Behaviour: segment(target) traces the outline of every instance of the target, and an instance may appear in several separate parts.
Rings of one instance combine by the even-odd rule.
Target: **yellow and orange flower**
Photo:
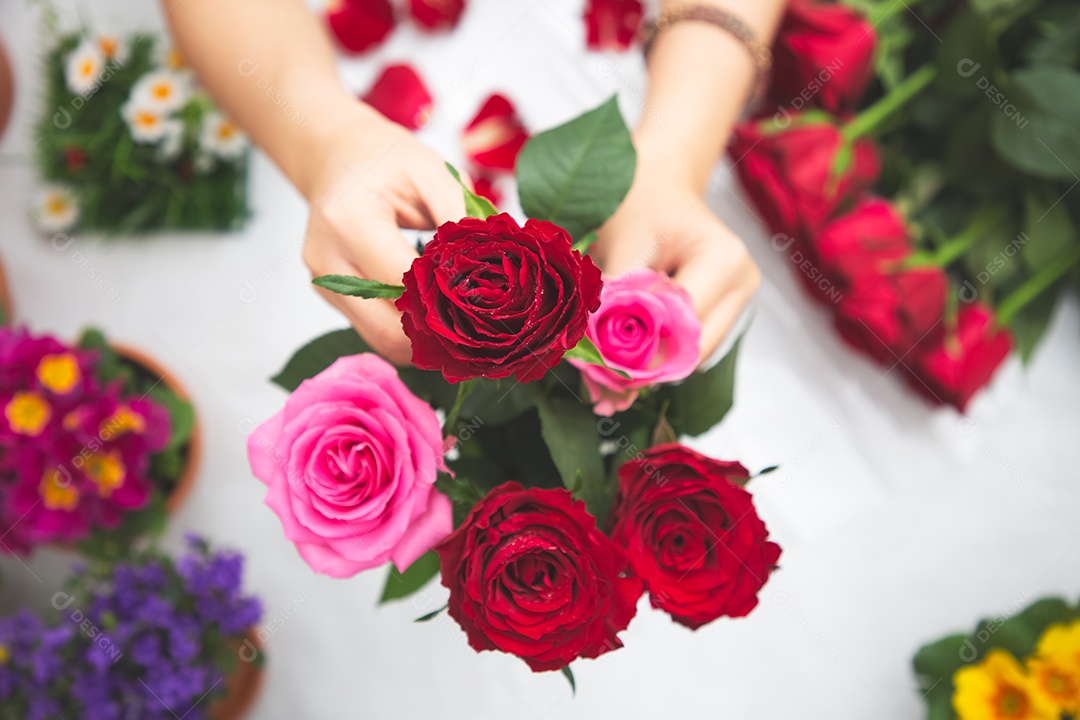
[[[999,649],[992,649],[980,663],[963,666],[954,676],[953,706],[959,720],[1060,720],[1060,714],[1052,703],[1048,702],[1037,690],[1031,678],[1017,660],[1009,652]]]
[[[1027,662],[1027,667],[1037,692],[1054,705],[1059,711],[1075,714],[1080,711],[1080,621],[1069,624],[1055,624],[1046,629],[1040,639],[1034,655]]]
[[[47,509],[72,511],[78,506],[79,498],[79,492],[74,486],[70,477],[59,469],[53,469],[45,472],[38,489],[44,505]]]
[[[57,394],[66,395],[78,386],[81,381],[81,372],[78,360],[72,353],[58,353],[44,356],[39,362],[36,373],[39,382],[49,390]]]
[[[31,437],[37,437],[43,432],[52,416],[52,409],[46,399],[38,393],[30,391],[20,391],[15,394],[5,407],[4,412],[10,428],[15,433]]]
[[[115,490],[123,485],[126,478],[126,469],[120,454],[117,450],[106,453],[93,453],[85,462],[84,471],[87,477],[97,485],[99,495],[106,498],[110,497]]]

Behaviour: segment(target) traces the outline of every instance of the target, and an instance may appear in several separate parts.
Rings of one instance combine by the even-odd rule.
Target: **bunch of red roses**
[[[737,127],[730,151],[741,180],[773,235],[773,246],[788,253],[810,295],[832,311],[837,329],[847,342],[883,364],[901,368],[913,388],[931,400],[964,409],[976,391],[987,383],[1014,344],[1004,316],[960,290],[959,304],[950,301],[950,280],[945,269],[1001,219],[994,212],[983,213],[967,230],[931,251],[918,247],[915,230],[897,203],[871,193],[882,171],[878,143],[870,136],[896,124],[897,113],[935,80],[935,69],[929,65],[912,73],[867,107],[858,109],[873,74],[876,34],[869,21],[841,3],[795,0],[788,7],[774,47],[775,62],[767,93],[767,112]]]
[[[731,405],[734,352],[714,367],[698,371],[700,327],[687,294],[665,276],[646,269],[606,280],[586,252],[591,236],[623,198],[633,176],[634,157],[628,131],[613,102],[534,138],[522,151],[517,170],[522,205],[532,217],[522,224],[465,188],[468,217],[441,225],[397,286],[346,276],[317,277],[316,284],[339,293],[395,303],[412,346],[414,367],[396,368],[372,353],[351,329],[321,337],[298,352],[275,381],[293,392],[281,412],[254,430],[248,442],[254,474],[269,486],[266,500],[304,560],[316,571],[340,578],[392,562],[383,600],[406,596],[438,573],[449,590],[448,613],[465,631],[473,648],[517,654],[535,671],[564,669],[576,658],[594,658],[618,647],[643,593],[681,624],[695,629],[719,617],[749,614],[780,555],[744,486],[752,475],[741,463],[712,460],[676,442],[680,434],[699,434],[715,425]],[[602,155],[607,171],[583,179],[579,173]]]
[[[102,383],[96,375],[97,354],[67,345],[50,336],[32,336],[24,330],[0,329],[0,460],[0,525],[3,550],[25,552],[42,543],[82,541],[95,528],[116,528],[125,514],[147,506],[153,487],[150,475],[152,454],[163,449],[170,437],[170,417],[165,409],[145,397],[125,397],[118,383]]]

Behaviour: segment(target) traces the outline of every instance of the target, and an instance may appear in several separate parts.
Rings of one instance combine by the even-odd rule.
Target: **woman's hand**
[[[639,161],[633,185],[622,205],[600,230],[592,252],[607,275],[616,276],[632,269],[646,267],[670,274],[689,293],[702,324],[701,353],[703,361],[714,352],[738,318],[760,283],[760,273],[741,240],[707,206],[692,181],[680,179],[659,154],[651,156],[647,146],[639,144]]]
[[[386,120],[370,109],[358,103],[343,119],[318,157],[314,157],[305,182],[311,205],[303,256],[313,276],[332,274],[352,275],[399,286],[417,252],[400,233],[400,228],[431,229],[445,221],[461,219],[465,213],[462,191],[445,167],[444,161],[401,126]],[[347,297],[319,289],[326,299],[345,314],[355,329],[377,353],[398,364],[407,364],[411,358],[411,347],[401,328],[400,315],[391,301]]]

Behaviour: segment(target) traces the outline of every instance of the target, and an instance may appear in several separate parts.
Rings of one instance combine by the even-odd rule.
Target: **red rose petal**
[[[353,54],[359,54],[382,42],[396,25],[389,0],[332,0],[326,10],[325,17],[330,29],[342,49]]]
[[[474,193],[491,201],[494,206],[498,207],[501,200],[501,194],[495,186],[493,177],[485,174],[478,174],[474,182]]]
[[[587,33],[586,45],[589,49],[621,51],[628,49],[636,36],[643,16],[643,4],[638,0],[588,0],[584,16]]]
[[[480,168],[487,169],[513,171],[518,154],[529,136],[517,115],[515,107],[508,98],[500,94],[493,94],[484,103],[478,113],[463,131],[462,143],[469,161]]]
[[[419,25],[428,30],[435,30],[443,28],[449,29],[457,25],[465,6],[464,0],[410,0],[410,12]]]
[[[392,65],[385,68],[380,76],[362,99],[389,119],[415,131],[427,123],[433,104],[433,99],[423,81],[412,67],[405,65]]]

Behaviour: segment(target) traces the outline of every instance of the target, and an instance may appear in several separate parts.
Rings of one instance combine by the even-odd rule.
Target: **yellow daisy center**
[[[70,353],[64,353],[44,356],[37,367],[37,377],[40,383],[53,392],[60,394],[67,394],[78,385],[81,379],[81,372],[77,358]]]
[[[15,394],[5,407],[5,415],[11,427],[14,432],[32,437],[40,435],[51,418],[51,408],[45,399],[37,393],[28,391],[23,391]]]
[[[86,460],[85,473],[97,485],[99,494],[103,497],[110,497],[114,490],[122,486],[126,477],[126,470],[118,452],[114,451],[107,453],[94,453]]]
[[[94,75],[95,65],[93,60],[89,58],[85,58],[79,66],[79,75],[85,78]]]
[[[185,68],[185,63],[181,54],[175,50],[170,50],[165,59],[165,64],[169,69],[178,70]]]
[[[48,215],[61,215],[67,212],[70,206],[66,197],[57,193],[49,196],[45,202],[45,210]]]
[[[135,114],[134,120],[134,124],[140,127],[148,129],[156,127],[160,120],[159,116],[153,113],[143,111]]]
[[[71,511],[75,509],[79,501],[79,494],[77,489],[71,485],[70,479],[56,468],[45,473],[42,478],[39,488],[43,503],[47,509]]]
[[[230,121],[225,121],[220,124],[217,130],[217,136],[219,140],[231,140],[236,134],[236,128]]]
[[[171,84],[167,82],[160,82],[152,86],[151,93],[154,98],[158,100],[165,100],[169,98],[173,95],[173,89]]]

